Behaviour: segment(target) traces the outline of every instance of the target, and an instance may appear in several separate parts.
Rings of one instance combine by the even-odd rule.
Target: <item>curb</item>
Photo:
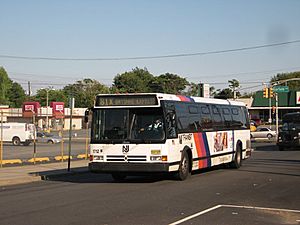
[[[36,163],[49,163],[62,161],[66,162],[67,161],[69,157],[66,155],[62,156],[45,157],[41,157],[26,159],[8,159],[2,160],[2,166],[7,167],[11,167],[23,165],[33,165]],[[85,154],[81,154],[72,156],[72,154],[70,158],[73,161],[81,160],[85,160],[89,159],[89,153],[86,159],[85,156]],[[1,172],[1,167],[0,170]]]
[[[22,160],[20,159],[10,159],[8,160],[2,160],[2,165],[9,164],[22,164]]]
[[[34,158],[36,159],[32,158],[26,161],[31,163],[38,162],[49,162],[50,161],[49,157],[44,157],[40,158]]]
[[[41,177],[37,176],[28,176],[26,177],[20,178],[16,178],[8,179],[0,181],[0,187],[2,187],[14,185],[23,184],[39,181],[41,181]]]

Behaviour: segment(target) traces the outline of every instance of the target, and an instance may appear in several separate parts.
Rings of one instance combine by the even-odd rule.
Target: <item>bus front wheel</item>
[[[190,161],[188,155],[186,151],[184,151],[179,167],[179,169],[176,174],[177,175],[175,175],[177,179],[182,181],[186,179],[190,176],[191,172],[190,171]]]

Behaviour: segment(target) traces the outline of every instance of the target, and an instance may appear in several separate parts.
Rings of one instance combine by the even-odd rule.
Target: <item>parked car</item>
[[[266,138],[270,139],[276,136],[276,131],[269,129],[271,128],[263,127],[257,127],[256,131],[252,132],[251,132],[250,136],[252,137],[250,138]]]
[[[56,136],[52,134],[44,132],[37,132],[37,142],[52,144],[59,143],[62,141],[62,138],[58,136]]]

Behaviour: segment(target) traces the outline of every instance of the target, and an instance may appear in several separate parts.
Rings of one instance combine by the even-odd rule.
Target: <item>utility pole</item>
[[[279,120],[278,116],[279,118],[278,113],[278,93],[275,93],[275,100],[276,104],[275,102],[276,108],[276,141],[278,139],[279,125]]]
[[[71,150],[72,134],[72,120],[73,112],[74,104],[74,100],[75,100],[73,96],[71,95],[69,100],[70,114],[70,120],[69,135],[69,144],[68,159],[68,171],[70,171],[70,166],[71,154]]]
[[[29,80],[28,83],[28,96],[31,96],[31,84]]]
[[[1,140],[0,147],[0,166],[2,169],[3,159],[3,110],[1,110],[1,138],[0,142]]]

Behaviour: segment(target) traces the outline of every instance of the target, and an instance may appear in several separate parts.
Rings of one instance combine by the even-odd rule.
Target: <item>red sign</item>
[[[38,109],[40,108],[40,103],[38,102],[24,102],[23,105],[22,109],[23,115],[23,117],[32,117],[34,112],[37,116],[38,113]]]
[[[33,112],[34,110],[34,105],[25,105],[24,107],[24,111],[29,111]]]
[[[58,118],[63,118],[64,116],[64,102],[51,102],[50,105],[52,108],[52,113],[53,117]]]

